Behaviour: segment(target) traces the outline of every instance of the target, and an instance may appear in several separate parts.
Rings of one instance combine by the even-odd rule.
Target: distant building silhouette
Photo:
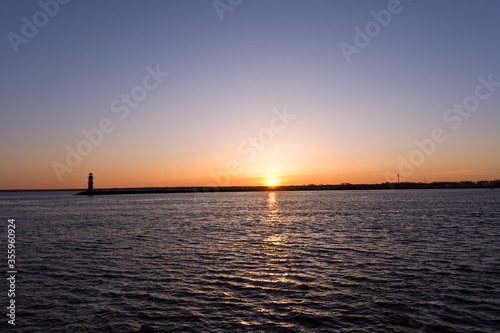
[[[88,190],[86,190],[90,192],[93,191],[93,174],[91,173],[89,173],[88,180]]]

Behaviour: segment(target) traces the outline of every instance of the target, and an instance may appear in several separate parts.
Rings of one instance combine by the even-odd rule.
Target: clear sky
[[[500,1],[451,1],[411,0],[372,1],[288,0],[68,1],[0,1],[1,60],[0,65],[0,189],[85,188],[88,172],[94,172],[96,187],[243,185],[264,185],[271,176],[280,184],[378,183],[392,180],[398,172],[407,181],[491,180],[500,178],[500,42]]]

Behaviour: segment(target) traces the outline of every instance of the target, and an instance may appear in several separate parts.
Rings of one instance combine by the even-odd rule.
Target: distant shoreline
[[[210,187],[165,187],[143,188],[125,188],[103,189],[96,189],[92,191],[81,191],[75,195],[107,195],[130,194],[165,193],[204,193],[227,192],[243,192],[286,191],[314,191],[337,190],[382,190],[415,189],[449,189],[480,188],[489,189],[495,187],[500,187],[499,184],[458,183],[433,183],[429,184],[425,183],[384,183],[380,184],[352,184],[330,185],[308,185],[270,186],[232,186]]]
[[[76,195],[104,195],[127,194],[164,193],[203,193],[226,192],[244,192],[267,191],[305,191],[338,190],[385,190],[408,189],[453,189],[476,188],[483,188],[487,189],[494,188],[500,188],[500,181],[496,181],[492,183],[480,182],[482,183],[470,182],[454,182],[414,183],[409,182],[399,183],[359,184],[321,185],[305,185],[267,186],[226,186],[214,187],[199,186],[183,187],[152,187],[130,188],[111,188],[97,189],[90,191],[79,189],[16,189],[0,190],[0,193],[9,192],[58,191],[74,191]]]

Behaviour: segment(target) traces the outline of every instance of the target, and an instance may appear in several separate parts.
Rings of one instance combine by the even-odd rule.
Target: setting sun
[[[274,178],[270,178],[268,181],[268,185],[271,186],[275,186],[276,184],[276,180]]]

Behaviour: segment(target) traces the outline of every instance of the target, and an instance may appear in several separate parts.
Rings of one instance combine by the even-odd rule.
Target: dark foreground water
[[[181,331],[342,332],[500,332],[500,190],[466,190],[431,190],[233,193],[195,195],[189,194],[166,194],[84,197],[65,192],[0,193],[0,211],[3,230],[0,244],[6,258],[7,218],[16,218],[18,272],[16,283],[16,325],[14,330],[7,322],[7,282],[1,288],[2,314],[1,331],[32,332],[129,332],[146,323],[161,332]]]

